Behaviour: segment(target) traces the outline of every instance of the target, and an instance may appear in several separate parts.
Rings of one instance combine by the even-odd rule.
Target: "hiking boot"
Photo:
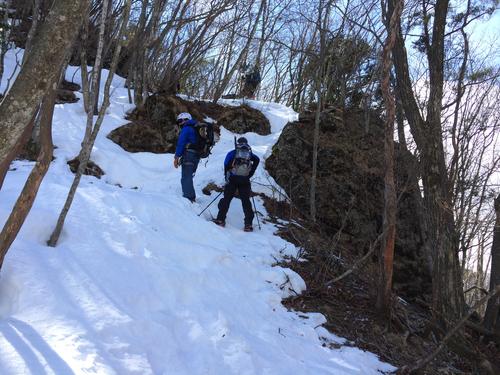
[[[225,221],[217,219],[214,219],[213,222],[217,225],[223,227],[225,227]]]
[[[244,231],[247,232],[252,232],[253,230],[253,226],[251,225],[245,225],[244,227]]]

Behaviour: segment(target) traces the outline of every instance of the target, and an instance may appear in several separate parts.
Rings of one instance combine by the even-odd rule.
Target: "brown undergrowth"
[[[293,243],[300,249],[297,257],[283,260],[282,265],[293,269],[306,281],[307,289],[302,294],[288,298],[282,302],[289,309],[302,312],[320,312],[326,317],[327,323],[323,326],[333,333],[349,340],[349,344],[374,353],[383,360],[399,368],[413,365],[417,360],[430,354],[438,347],[439,341],[430,328],[430,320],[431,316],[428,304],[421,300],[408,302],[396,297],[393,302],[393,319],[389,322],[379,318],[375,309],[377,277],[377,258],[373,256],[349,275],[336,282],[331,282],[347,270],[368,251],[371,244],[360,244],[340,231],[333,236],[323,233],[319,225],[314,225],[295,208],[286,202],[263,197],[269,216],[268,220],[275,223],[278,228],[276,234]],[[460,355],[448,350],[444,350],[419,374],[489,374],[479,360],[466,355]],[[485,343],[476,331],[466,329],[463,337],[472,353],[479,353],[493,364],[499,367],[500,357],[499,348],[489,343]]]

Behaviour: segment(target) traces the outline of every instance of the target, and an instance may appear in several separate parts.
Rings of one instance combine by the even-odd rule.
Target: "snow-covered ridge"
[[[109,132],[125,123],[124,115],[130,108],[123,79],[117,77],[113,83],[111,104],[91,157],[106,173],[101,180],[87,176],[83,177],[57,248],[48,248],[45,243],[53,228],[73,178],[66,163],[78,153],[85,126],[85,114],[81,103],[56,105],[53,128],[55,158],[44,180],[30,215],[9,252],[0,275],[0,374],[324,374],[375,374],[393,369],[390,365],[380,362],[375,355],[350,347],[332,350],[322,346],[323,341],[344,342],[321,327],[325,320],[321,314],[298,314],[288,311],[281,303],[281,299],[306,287],[303,280],[290,269],[272,266],[275,256],[296,253],[295,246],[272,234],[276,227],[267,223],[253,233],[242,232],[243,216],[239,200],[232,201],[225,229],[208,221],[216,211],[215,203],[200,217],[196,215],[214,198],[202,195],[201,190],[208,182],[223,183],[223,157],[233,146],[233,134],[224,129],[211,157],[200,164],[195,180],[198,202],[193,205],[181,197],[180,172],[172,167],[173,155],[126,152],[106,137]],[[256,154],[266,157],[284,125],[296,115],[290,109],[280,105],[253,101],[249,103],[267,116],[272,126],[272,135],[245,134]],[[0,193],[0,224],[4,223],[33,165],[26,161],[15,161]],[[269,180],[262,164],[255,177],[254,190],[265,191]],[[67,78],[80,78],[75,68],[69,68]],[[262,202],[256,197],[257,211],[265,213]]]

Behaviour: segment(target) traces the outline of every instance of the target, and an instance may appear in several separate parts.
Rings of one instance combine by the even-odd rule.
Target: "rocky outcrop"
[[[175,148],[175,141],[177,134],[173,126],[164,129],[170,129],[170,131],[161,131],[161,128],[156,127],[149,122],[143,121],[135,121],[113,130],[107,137],[119,145],[127,151],[132,152],[142,152],[163,153],[174,152]]]
[[[318,161],[317,194],[317,221],[327,233],[334,234],[339,230],[360,248],[365,247],[376,239],[382,227],[383,197],[384,186],[383,175],[383,123],[377,115],[372,112],[367,118],[362,111],[352,110],[347,113],[333,110],[321,113]],[[422,233],[417,213],[418,209],[411,183],[415,178],[415,165],[412,155],[397,148],[396,153],[397,185],[399,198],[395,263],[394,287],[397,292],[409,298],[425,294],[430,291],[430,276],[427,270],[423,247]],[[296,206],[302,209],[305,213],[309,213],[309,194],[311,175],[314,117],[312,113],[300,115],[298,122],[291,123],[286,126],[266,163],[267,170],[285,190]]]
[[[115,142],[127,151],[134,152],[171,153],[175,151],[175,147],[179,131],[176,121],[177,114],[183,112],[190,112],[194,118],[201,120],[205,117],[194,108],[190,108],[186,103],[190,103],[174,96],[158,95],[153,95],[147,99],[143,108],[135,108],[126,118],[132,122],[113,130],[107,137]]]
[[[218,124],[224,127],[232,132],[239,133],[254,132],[261,135],[266,135],[270,134],[270,124],[266,117],[260,112],[246,105],[238,107],[226,107],[222,114],[217,117]]]
[[[179,130],[176,124],[176,116],[182,112],[189,112],[197,121],[203,121],[208,118],[216,121],[215,132],[219,134],[219,126],[223,126],[236,133],[255,132],[259,134],[270,134],[270,123],[261,112],[247,106],[231,107],[218,105],[213,103],[200,101],[188,101],[176,96],[157,94],[149,97],[142,108],[135,108],[126,118],[132,122],[112,131],[108,137],[129,152],[143,152],[166,153],[174,152]]]
[[[76,96],[74,92],[81,90],[81,86],[78,84],[64,80],[60,82],[56,91],[56,104],[75,103],[79,100]]]
[[[58,88],[56,91],[56,95],[55,104],[75,103],[79,100],[76,96],[73,91]]]
[[[105,174],[103,170],[95,163],[93,161],[89,160],[85,169],[83,173],[85,175],[90,175],[95,177],[99,179]],[[77,172],[80,162],[78,158],[78,157],[75,158],[67,162],[72,172],[75,173]]]

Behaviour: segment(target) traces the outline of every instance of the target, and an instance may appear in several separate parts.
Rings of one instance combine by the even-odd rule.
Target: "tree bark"
[[[495,206],[496,220],[494,228],[493,242],[491,249],[491,258],[492,256],[490,275],[490,293],[494,291],[494,289],[500,285],[500,193],[495,200]],[[486,329],[494,331],[496,334],[500,334],[500,296],[496,296],[496,298],[491,298],[488,302],[484,319],[483,321],[483,325]]]
[[[32,46],[33,39],[36,34],[38,26],[41,10],[41,0],[35,0],[33,4],[32,11],[32,24],[27,37],[25,47],[22,64],[26,61]]]
[[[95,90],[93,93],[93,115],[97,116],[99,112],[98,107],[100,87],[103,59],[102,52],[104,48],[104,36],[106,33],[106,26],[108,26],[108,19],[110,11],[111,0],[103,0],[102,7],[101,11],[103,15],[100,21],[104,24],[100,28],[98,41],[99,41],[96,58],[94,63],[94,67],[97,71],[95,86]],[[107,30],[108,35],[112,30]]]
[[[396,108],[394,96],[391,92],[390,83],[390,73],[392,66],[391,54],[395,41],[401,14],[403,8],[404,0],[395,1],[393,12],[389,14],[390,20],[387,26],[387,38],[382,53],[382,80],[381,85],[382,93],[386,109],[386,118],[384,148],[385,170],[384,182],[385,184],[384,197],[383,234],[379,257],[379,283],[377,299],[377,308],[380,314],[390,321],[391,316],[392,296],[392,283],[394,252],[396,229],[397,200],[394,177],[394,125],[396,114]]]
[[[67,1],[63,0],[56,0],[46,21],[41,25],[38,32],[33,41],[33,47],[15,82],[0,105],[0,167],[0,180],[2,180],[7,171],[8,167],[15,156],[13,149],[21,144],[26,133],[28,127],[38,105],[49,88],[56,81],[67,51],[76,35],[83,18],[84,11],[90,1],[84,0]]]

